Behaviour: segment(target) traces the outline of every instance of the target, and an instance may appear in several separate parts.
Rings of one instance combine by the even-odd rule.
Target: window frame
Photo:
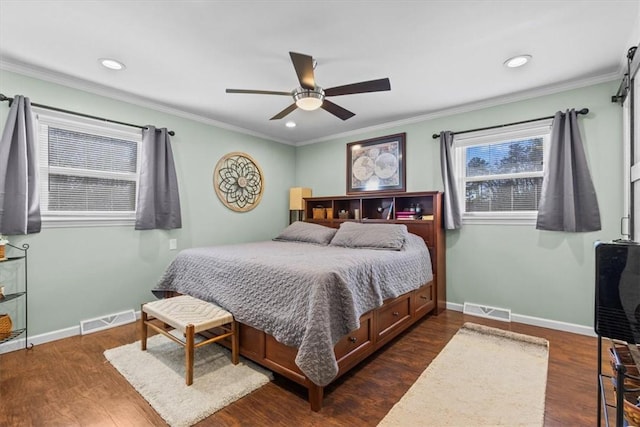
[[[142,132],[138,129],[132,127],[37,107],[33,107],[37,139],[36,144],[36,150],[38,161],[38,184],[40,191],[40,199],[42,222],[42,228],[96,226],[133,226],[135,222],[139,187],[139,179],[141,160]],[[136,142],[136,173],[131,173],[68,168],[56,166],[49,166],[48,151],[48,125],[73,131]],[[48,211],[48,178],[49,174],[126,180],[135,182],[135,193],[134,210],[121,212],[99,211],[92,212],[72,211]]]
[[[634,241],[640,242],[640,85],[638,80],[640,67],[637,62],[636,57],[635,66],[635,70],[630,69],[629,91],[623,106],[625,106],[623,116],[624,121],[623,132],[625,141],[624,156],[624,164],[623,168],[625,180],[624,191],[624,215],[627,216],[627,221],[623,221],[623,226],[626,222],[626,227],[621,230],[623,236]]]
[[[473,146],[479,146],[540,137],[543,139],[543,167],[541,172],[525,172],[512,174],[486,175],[481,178],[492,177],[499,179],[505,179],[535,177],[544,177],[545,169],[548,162],[552,119],[545,119],[534,122],[507,126],[462,134],[454,136],[454,171],[457,181],[457,189],[463,224],[504,225],[536,225],[538,210],[487,212],[466,212],[466,148]],[[475,176],[472,180],[477,181],[479,177]]]

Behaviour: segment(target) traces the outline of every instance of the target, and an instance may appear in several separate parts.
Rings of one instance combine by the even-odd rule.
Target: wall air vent
[[[464,304],[463,311],[464,314],[472,315],[487,318],[508,322],[511,322],[511,310],[502,308],[491,307],[478,304],[465,302]]]
[[[97,318],[84,320],[80,324],[81,334],[83,335],[107,329],[136,321],[136,316],[134,310],[129,310],[123,312],[112,314]]]

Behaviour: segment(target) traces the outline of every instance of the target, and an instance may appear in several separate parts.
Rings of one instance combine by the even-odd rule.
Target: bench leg
[[[232,333],[233,331],[232,340],[232,363],[236,366],[239,362],[239,326],[235,319],[232,323]]]
[[[186,333],[185,340],[186,340],[185,351],[186,385],[189,386],[193,383],[193,376],[194,354],[194,341],[195,331],[194,325],[187,325],[186,329]]]
[[[141,320],[140,324],[141,338],[141,348],[144,352],[147,348],[147,324],[148,318],[147,314],[144,310],[144,303],[141,307]]]

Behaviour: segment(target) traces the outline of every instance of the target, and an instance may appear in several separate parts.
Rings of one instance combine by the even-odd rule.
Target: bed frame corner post
[[[312,383],[308,385],[308,398],[310,405],[312,411],[316,412],[320,411],[322,407],[323,395],[324,387]]]

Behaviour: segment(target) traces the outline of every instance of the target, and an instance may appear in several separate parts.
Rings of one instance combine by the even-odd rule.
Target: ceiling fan
[[[236,93],[292,96],[295,102],[274,116],[270,120],[282,119],[297,108],[310,111],[321,108],[343,120],[347,120],[356,114],[326,99],[326,97],[390,90],[390,80],[386,78],[349,84],[326,89],[316,85],[314,75],[314,62],[312,56],[293,52],[289,52],[294,67],[299,80],[300,86],[289,92],[283,91],[250,90],[240,89],[226,89],[226,93]]]

